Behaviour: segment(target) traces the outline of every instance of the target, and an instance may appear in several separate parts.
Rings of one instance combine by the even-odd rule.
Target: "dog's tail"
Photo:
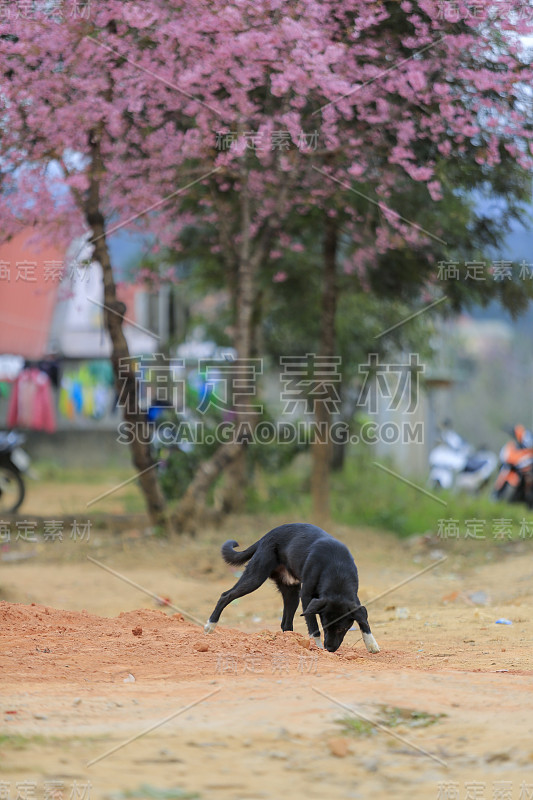
[[[259,542],[253,544],[245,550],[241,552],[234,551],[234,547],[238,547],[238,542],[234,540],[228,540],[222,545],[221,552],[223,558],[225,562],[231,565],[241,565],[249,561],[256,552]]]

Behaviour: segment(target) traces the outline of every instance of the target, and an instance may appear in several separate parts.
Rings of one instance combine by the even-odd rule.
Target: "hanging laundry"
[[[75,409],[70,394],[70,382],[67,378],[63,380],[59,392],[58,409],[61,416],[71,420],[75,418]]]
[[[81,413],[83,408],[83,390],[81,382],[79,380],[75,380],[72,384],[71,393],[71,398],[73,402],[76,413]]]
[[[90,361],[78,365],[74,368],[65,368],[61,380],[61,386],[59,396],[59,414],[68,419],[80,418],[100,420],[109,413],[111,401],[114,396],[114,379],[112,366],[109,361]]]
[[[52,388],[50,378],[47,374],[32,366],[21,371],[14,383],[8,406],[7,421],[8,427],[20,427],[51,432],[56,431],[56,426]]]
[[[106,386],[98,385],[94,389],[94,406],[93,415],[97,420],[105,416],[109,403],[109,390]]]

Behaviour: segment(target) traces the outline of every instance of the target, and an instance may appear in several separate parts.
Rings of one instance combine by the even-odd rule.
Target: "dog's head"
[[[309,614],[319,615],[324,634],[324,648],[330,652],[335,652],[341,645],[348,630],[353,626],[355,610],[362,607],[355,601],[350,602],[342,598],[334,598],[330,600],[314,597],[306,607],[302,616]]]

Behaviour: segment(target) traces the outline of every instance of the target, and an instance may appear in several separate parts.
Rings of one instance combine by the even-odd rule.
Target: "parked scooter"
[[[492,493],[493,498],[499,500],[505,500],[509,502],[525,502],[529,508],[533,508],[533,434],[522,425],[515,425],[511,432],[513,438],[502,447],[499,458],[501,465]]]
[[[17,511],[23,502],[25,494],[25,486],[22,475],[28,471],[30,465],[30,456],[19,446],[26,440],[24,435],[14,431],[0,433],[0,513],[13,513]]]
[[[491,476],[497,465],[497,456],[491,451],[484,449],[476,450],[445,422],[440,431],[440,443],[433,448],[429,456],[430,471],[429,482],[433,489],[456,489],[473,493],[479,492],[489,481]]]

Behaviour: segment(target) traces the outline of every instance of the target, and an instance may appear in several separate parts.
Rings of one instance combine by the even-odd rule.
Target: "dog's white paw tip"
[[[205,624],[204,628],[204,632],[208,634],[214,632],[217,624],[209,621]]]
[[[319,649],[324,649],[324,646],[320,638],[321,637],[311,637],[311,639]]]
[[[372,653],[376,653],[380,652],[379,646],[372,634],[368,634],[362,633],[363,640],[368,652]]]

